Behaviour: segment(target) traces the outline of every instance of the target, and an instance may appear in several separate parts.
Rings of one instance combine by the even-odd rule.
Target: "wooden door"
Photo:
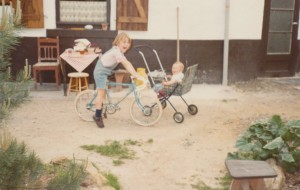
[[[262,37],[265,49],[264,60],[262,66],[262,76],[273,77],[289,76],[294,75],[297,63],[297,38],[298,28],[299,6],[299,0],[266,0],[264,18],[264,22],[263,35]]]

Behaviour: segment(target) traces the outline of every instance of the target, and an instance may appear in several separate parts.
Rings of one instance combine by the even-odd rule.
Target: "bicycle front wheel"
[[[133,120],[138,124],[144,126],[149,126],[153,125],[158,122],[162,114],[162,109],[161,104],[158,98],[154,95],[144,95],[140,97],[139,98],[139,99],[133,101],[130,108],[130,113]]]
[[[88,90],[90,89],[80,92],[76,97],[75,102],[76,110],[80,118],[86,121],[93,121],[93,116],[95,113],[95,105],[96,91],[94,90]]]

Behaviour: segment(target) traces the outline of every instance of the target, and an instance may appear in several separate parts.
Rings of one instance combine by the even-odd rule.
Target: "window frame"
[[[55,0],[56,18],[56,28],[67,28],[65,29],[72,28],[84,28],[85,25],[93,25],[94,29],[102,29],[101,26],[102,23],[103,25],[103,22],[64,22],[60,21],[60,0]],[[109,24],[110,18],[111,0],[106,0],[107,5],[107,9],[106,16],[108,24]],[[85,0],[88,1],[90,0]],[[73,0],[75,1],[77,0]],[[109,31],[109,28],[108,29]]]

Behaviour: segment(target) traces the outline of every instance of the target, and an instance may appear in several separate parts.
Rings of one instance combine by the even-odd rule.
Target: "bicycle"
[[[162,107],[160,102],[157,96],[153,90],[148,90],[147,92],[143,92],[148,85],[144,82],[142,85],[136,86],[136,84],[131,76],[131,83],[125,83],[109,82],[105,90],[106,92],[106,97],[102,107],[104,118],[108,114],[112,114],[116,113],[116,111],[121,109],[120,104],[124,100],[133,93],[134,99],[131,104],[130,109],[130,114],[133,121],[138,124],[142,126],[151,126],[158,122],[162,114]],[[92,117],[95,113],[95,100],[97,96],[97,90],[92,90],[88,89],[81,92],[76,96],[75,102],[76,110],[80,118],[86,121],[93,121],[93,117]],[[126,87],[130,90],[124,95],[123,95],[116,100],[113,100],[114,98],[110,93],[108,86],[114,87],[119,85],[123,87],[122,88]]]

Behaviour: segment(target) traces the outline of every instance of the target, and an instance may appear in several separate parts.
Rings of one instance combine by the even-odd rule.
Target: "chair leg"
[[[57,84],[61,85],[61,77],[60,66],[58,69],[58,77],[59,81],[58,79],[59,83]]]
[[[34,85],[34,89],[37,90],[37,72],[35,68],[36,67],[33,67],[33,71]]]
[[[59,72],[58,67],[55,71],[55,78],[58,91],[60,86],[59,77]]]
[[[37,74],[39,77],[39,82],[41,86],[43,84],[42,79],[42,71],[38,71]]]
[[[78,86],[79,88],[79,79],[81,78],[76,77],[75,82],[76,80],[75,93],[77,94],[79,90]]]
[[[68,91],[67,92],[68,97],[69,96],[72,86],[73,78],[71,76],[69,83]]]
[[[88,78],[86,77],[84,78],[85,88],[86,90],[90,88],[89,87]]]
[[[78,84],[79,88],[77,93],[76,91],[76,95],[81,92],[82,88],[82,86],[81,79],[83,79],[79,77],[78,80],[79,86]]]

